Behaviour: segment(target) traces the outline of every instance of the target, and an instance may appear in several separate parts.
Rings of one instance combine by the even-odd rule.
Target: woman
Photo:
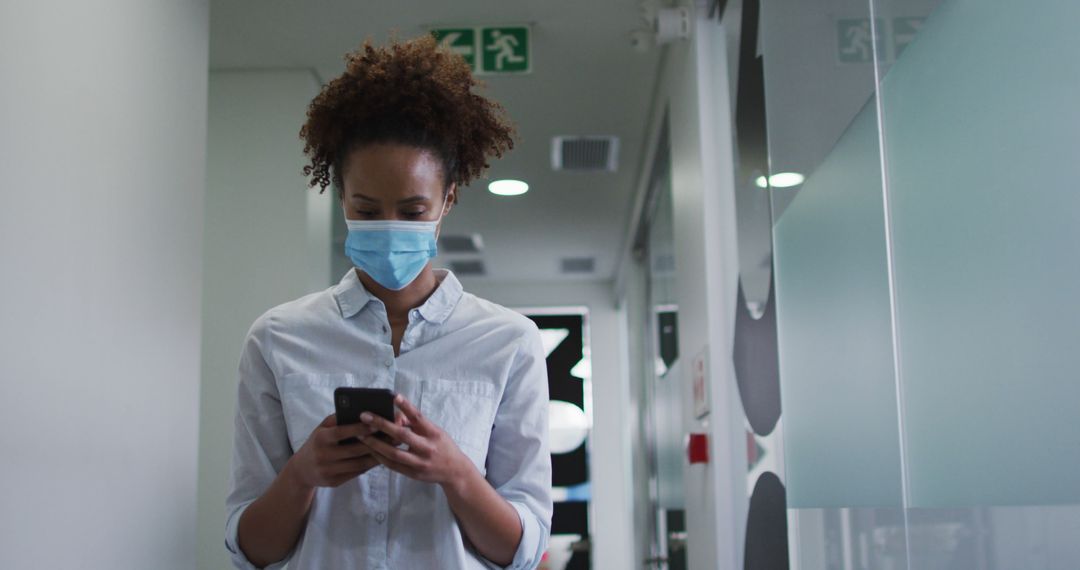
[[[345,249],[355,265],[336,286],[271,309],[253,323],[241,355],[233,469],[227,501],[226,544],[239,568],[290,566],[292,570],[347,568],[427,569],[448,568],[535,567],[546,549],[551,513],[545,356],[536,326],[525,317],[464,292],[452,273],[430,267],[441,222],[457,201],[459,189],[484,171],[487,159],[512,147],[512,133],[500,106],[472,92],[475,82],[464,59],[441,50],[430,36],[377,49],[369,44],[347,57],[346,73],[327,84],[311,104],[301,134],[310,163],[304,170],[322,190],[334,184],[350,227]],[[399,414],[396,423],[365,414],[360,424],[336,426],[332,395],[340,385],[393,389]],[[353,436],[359,443],[337,445]]]

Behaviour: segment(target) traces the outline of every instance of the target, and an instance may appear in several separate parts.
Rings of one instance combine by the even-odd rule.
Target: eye
[[[356,210],[357,214],[363,217],[371,217],[377,215],[377,211],[365,210]]]
[[[416,219],[424,215],[425,211],[413,211],[411,212],[403,212],[403,216],[409,219]]]

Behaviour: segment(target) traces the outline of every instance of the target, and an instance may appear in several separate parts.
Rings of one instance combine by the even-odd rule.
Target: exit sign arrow
[[[473,70],[476,66],[476,30],[469,28],[454,28],[452,29],[436,29],[431,31],[441,47],[462,56]]]

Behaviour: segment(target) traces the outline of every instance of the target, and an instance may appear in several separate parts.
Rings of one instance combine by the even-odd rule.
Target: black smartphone
[[[342,387],[335,389],[334,396],[337,425],[346,425],[359,423],[361,413],[368,412],[380,416],[392,422],[394,421],[394,406],[393,402],[395,395],[391,390],[385,389]],[[339,442],[339,445],[346,445],[360,442],[357,438],[351,437]],[[387,438],[386,434],[380,433],[375,436],[383,439]]]

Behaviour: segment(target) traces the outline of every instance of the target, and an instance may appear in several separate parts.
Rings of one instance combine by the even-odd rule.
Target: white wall
[[[308,104],[320,87],[309,71],[214,71],[210,75],[204,283],[198,509],[198,569],[231,568],[223,543],[226,486],[231,462],[237,366],[242,342],[251,323],[269,307],[331,285],[339,276],[330,276],[331,195],[307,191],[302,171],[304,160],[298,133]]]
[[[670,121],[676,264],[678,268],[676,296],[679,309],[678,330],[683,389],[691,390],[689,362],[702,353],[707,354],[711,414],[702,421],[694,420],[692,409],[683,409],[685,430],[710,434],[710,464],[687,466],[684,476],[688,538],[688,561],[691,568],[741,569],[747,504],[744,418],[736,391],[732,363],[732,345],[738,269],[735,226],[730,102],[727,90],[728,64],[724,28],[704,19],[699,6],[693,38],[666,47],[652,113],[649,139],[654,147],[666,108],[670,113]],[[632,259],[627,242],[615,290],[629,313],[644,309],[633,305],[641,300],[632,281],[642,278]],[[642,211],[647,171],[637,189],[636,213]],[[687,406],[692,400],[690,393],[683,394]],[[641,319],[627,318],[631,324]]]
[[[584,281],[521,284],[511,283],[475,283],[462,279],[465,289],[471,293],[511,308],[585,306],[589,309],[588,322],[592,372],[593,418],[589,464],[592,486],[592,567],[603,569],[638,568],[633,561],[635,548],[631,515],[630,438],[628,428],[630,424],[628,387],[624,380],[620,339],[620,315],[614,306],[610,284]]]
[[[0,463],[0,566],[7,568],[192,568],[194,564],[200,313],[208,31],[206,1],[111,1],[89,3],[74,1],[0,3],[0,259],[4,279],[0,280]]]

